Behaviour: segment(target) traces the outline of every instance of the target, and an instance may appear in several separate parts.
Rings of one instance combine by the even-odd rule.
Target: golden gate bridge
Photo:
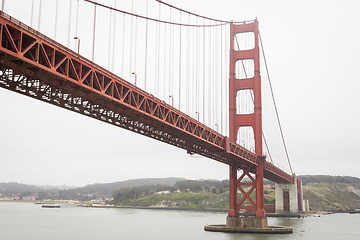
[[[102,121],[184,149],[190,154],[198,154],[229,165],[230,193],[230,206],[226,227],[233,229],[269,229],[265,212],[263,182],[264,178],[275,182],[280,190],[277,209],[291,211],[302,211],[301,183],[293,174],[274,98],[257,20],[235,22],[211,18],[188,11],[159,0],[145,1],[140,4],[136,1],[107,2],[93,1],[68,1],[68,20],[66,25],[62,8],[67,7],[57,0],[47,2],[46,15],[42,10],[44,1],[30,1],[31,17],[27,24],[7,14],[3,0],[0,18],[1,35],[0,58],[0,87],[7,89]],[[261,79],[261,63],[265,71],[273,106],[285,155],[289,165],[290,174],[275,165],[277,160],[268,147],[272,142],[267,140],[262,124],[263,120],[262,93],[264,89]],[[252,211],[256,217],[248,219],[240,217],[240,210]],[[50,24],[50,36],[40,33]],[[62,34],[62,43],[55,40],[66,29],[68,34]],[[294,188],[286,186],[295,186],[295,194],[288,190]],[[94,63],[101,57],[102,64]],[[206,230],[220,230],[210,227]],[[37,3],[37,12],[33,7]]]

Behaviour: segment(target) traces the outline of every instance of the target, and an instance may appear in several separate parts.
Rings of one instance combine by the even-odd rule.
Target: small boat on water
[[[47,205],[42,205],[43,208],[60,208],[60,205],[46,204]]]

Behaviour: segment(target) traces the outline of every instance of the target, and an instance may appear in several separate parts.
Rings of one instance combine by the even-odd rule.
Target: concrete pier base
[[[266,234],[289,234],[293,233],[293,231],[291,227],[276,226],[270,226],[267,228],[248,228],[232,227],[228,227],[225,225],[206,225],[204,228],[205,231],[221,232],[236,233],[245,233]]]
[[[298,179],[294,174],[293,176],[294,180],[294,184],[275,184],[275,213],[291,216],[298,216],[299,212],[303,212],[304,211],[303,206],[303,200],[302,183],[300,179]]]
[[[251,228],[267,228],[268,226],[268,222],[266,217],[262,218],[258,218],[250,216],[249,217],[245,216],[237,217],[230,217],[228,216],[226,220],[226,226],[228,227],[232,227]]]
[[[272,226],[268,226],[268,222],[266,217],[262,218],[250,217],[245,217],[227,217],[226,225],[206,225],[203,230],[210,231],[221,232],[244,233],[252,233],[273,234],[288,234],[293,232],[292,227]]]

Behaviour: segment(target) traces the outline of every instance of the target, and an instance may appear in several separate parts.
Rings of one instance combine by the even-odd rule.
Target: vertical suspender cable
[[[194,38],[195,34],[194,33],[195,28],[191,27],[190,33],[190,48],[191,58],[189,59],[190,65],[190,80],[192,84],[191,83],[190,90],[191,95],[190,98],[189,103],[191,104],[190,107],[191,107],[190,114],[191,112],[190,116],[194,114],[194,106],[196,102],[195,103],[195,98],[196,82],[194,76],[195,68],[194,55],[195,57]]]
[[[227,24],[228,28],[224,30],[229,30],[224,32],[229,34],[224,34],[225,38],[224,45],[225,46],[224,49],[226,54],[225,55],[225,67],[228,67],[230,64],[230,59],[229,61],[230,55],[230,54],[228,50],[231,46],[227,47],[227,43],[230,42],[228,35],[230,35],[230,28],[230,24]],[[226,97],[229,91],[229,87],[228,74],[226,74],[224,80],[225,78],[225,95],[224,93],[225,99],[225,108],[226,110],[229,109],[229,102],[227,98],[226,100]],[[226,111],[225,120],[225,132],[226,136],[229,136],[229,111]],[[234,47],[233,45],[232,47]]]
[[[214,27],[214,38],[213,36],[214,45],[213,50],[214,48],[214,58],[213,62],[214,66],[213,65],[214,71],[214,77],[213,81],[214,87],[213,89],[214,93],[214,122],[216,126],[216,129],[214,130],[218,131],[218,125],[219,127],[218,118],[218,90],[217,86],[218,74],[217,59],[218,61],[217,46],[217,29],[218,28]]]
[[[1,10],[4,11],[4,6],[5,0],[2,0],[2,6]]]
[[[131,21],[130,26],[131,24],[130,28],[131,26],[130,33],[130,46],[129,67],[129,79],[131,78],[132,68],[132,58],[133,46],[132,48],[133,44],[132,45],[133,41],[133,17],[131,17]],[[131,13],[134,13],[134,0],[132,0],[131,11]]]
[[[109,12],[110,12],[109,17],[110,21],[109,19],[109,34],[108,49],[108,68],[110,71],[110,65],[111,49],[111,35],[112,27],[111,29],[112,25],[112,9],[110,9]]]
[[[194,83],[193,100],[194,102],[193,113],[196,119],[196,112],[198,112],[198,80],[197,76],[198,70],[197,59],[198,55],[197,54],[198,50],[197,45],[197,35],[198,29],[195,27],[193,27],[193,56],[194,54],[193,59],[194,63],[193,64],[193,75]],[[198,17],[196,17],[196,21],[198,24]]]
[[[114,68],[115,54],[115,50],[116,34],[116,11],[114,11],[114,16],[113,33],[113,47],[112,62],[111,71],[114,72]],[[115,0],[114,1],[114,6],[116,10],[117,5],[117,1]]]
[[[137,53],[137,25],[138,19],[136,16],[135,21],[135,39],[134,54],[134,65],[133,70],[134,68],[134,73],[136,74],[136,67]],[[135,76],[135,85],[137,84],[136,81],[136,75]]]
[[[42,0],[40,0],[39,5],[39,9],[38,24],[38,31],[40,31],[40,28],[41,24],[40,26],[41,20],[41,16],[42,4]]]
[[[186,53],[186,114],[189,114],[189,101],[190,103],[189,96],[189,89],[190,91],[189,84],[190,80],[189,79],[189,73],[190,73],[189,69],[190,65],[189,60],[190,62],[190,29],[188,26],[187,31],[187,36]],[[188,14],[188,24],[190,24],[190,14]]]
[[[159,45],[158,47],[159,31],[159,24],[160,23],[156,22],[156,27],[155,48],[155,52],[154,57],[155,55],[154,63],[155,61],[155,67],[154,71],[155,75],[154,88],[154,95],[157,96],[157,89],[158,73],[158,51]]]
[[[34,4],[34,0],[32,0],[31,15],[30,26],[33,27],[33,18]],[[57,5],[56,7],[56,17],[57,15]],[[56,36],[56,30],[55,31],[55,35],[54,39]],[[3,7],[5,6],[2,6],[2,10],[3,12]],[[4,4],[4,0],[3,0],[3,4]],[[57,4],[58,2],[58,0],[57,0]],[[55,28],[56,29],[56,25]]]
[[[223,25],[221,25],[220,34],[220,124],[221,128],[220,133],[223,134],[223,97]]]
[[[211,115],[213,127],[214,130],[216,130],[215,127],[216,122],[215,117],[215,110],[216,112],[215,105],[216,100],[215,87],[215,53],[214,49],[215,43],[215,37],[214,29],[216,28],[211,28],[211,37],[210,35],[211,42],[211,46],[210,50],[212,53],[211,61],[210,66],[212,78],[211,79],[211,88],[212,86],[211,93],[212,94],[211,101],[212,99],[211,106]]]
[[[174,84],[174,71],[175,53],[175,32],[176,30],[174,26],[173,25],[171,26],[172,30],[172,37],[171,35],[172,49],[171,47],[172,53],[171,70],[171,95],[173,96],[172,99],[172,106],[174,102]],[[172,11],[171,13],[171,20],[172,18]]]
[[[76,18],[75,33],[75,37],[79,37],[78,34],[78,25],[79,11],[79,0],[77,0],[76,14]]]
[[[178,99],[179,103],[179,109],[181,112],[181,72],[182,68],[181,70],[182,53],[182,26],[181,24],[182,20],[182,16],[180,11],[180,18],[179,35],[179,101]]]
[[[157,70],[156,87],[156,97],[159,97],[159,93],[160,77],[160,48],[161,40],[160,42],[161,30],[161,26],[159,22],[158,25],[158,34],[157,45],[158,43],[157,52]],[[159,4],[159,19],[161,19],[161,4]]]
[[[95,39],[96,23],[96,3],[94,6],[94,14],[93,29],[93,39],[92,54],[92,61],[94,61],[94,57],[95,43]]]
[[[199,51],[198,42],[199,44],[198,28],[194,28],[195,32],[194,41],[194,48],[196,49],[195,58],[195,79],[196,83],[195,92],[195,103],[196,103],[195,111],[199,116],[199,76],[198,78],[199,68],[198,63],[199,63],[198,59],[199,55]],[[196,24],[198,25],[199,18],[197,16],[196,19]],[[197,117],[196,115],[195,113],[195,117]],[[199,121],[198,117],[197,120]]]
[[[147,62],[148,46],[148,0],[146,2],[146,18],[147,16],[146,23],[146,31],[145,35],[146,33],[145,40],[145,64],[144,68],[145,66],[144,73],[144,89],[146,92],[147,86]]]
[[[69,0],[69,14],[68,29],[68,37],[67,46],[70,47],[70,40],[71,24],[71,19],[72,13],[71,15],[72,10],[71,12],[72,8],[71,10],[72,4],[72,0]]]
[[[171,75],[172,71],[172,47],[173,49],[172,42],[172,25],[170,25],[169,28],[169,70],[168,87],[168,92],[167,96],[169,100],[169,104],[171,104],[170,96],[172,96],[171,88],[172,84],[172,79]],[[169,9],[170,13],[170,23],[172,20],[172,10],[171,8]]]
[[[79,0],[77,0],[76,14],[75,18],[76,16],[75,32],[75,37],[79,39],[80,39],[78,35],[78,26],[79,10]],[[79,40],[75,42],[75,50],[77,46],[77,48],[79,53],[80,49],[80,45],[79,47],[80,40]]]
[[[206,29],[204,26],[203,31],[203,124],[205,124],[205,111],[206,113],[205,108],[206,91],[205,87],[206,89],[205,80],[205,29]],[[205,20],[204,18],[204,24],[202,25],[205,25]]]
[[[166,64],[167,46],[167,24],[164,24],[164,37],[162,37],[164,40],[164,44],[162,45],[163,53],[164,53],[163,62],[162,67],[163,65],[163,85],[162,83],[163,100],[164,100],[168,99],[166,97],[166,80]]]
[[[124,58],[125,52],[124,54],[125,48],[125,24],[126,16],[124,12],[123,19],[123,39],[122,44],[123,42],[122,49],[122,63],[121,72],[121,76],[124,77]]]
[[[212,71],[211,61],[213,58],[211,49],[212,41],[211,43],[212,39],[211,32],[212,34],[212,28],[210,28],[208,34],[208,45],[209,61],[207,61],[208,67],[208,73],[209,71],[208,80],[208,105],[207,109],[208,113],[208,124],[211,128],[212,124],[212,113],[211,109],[212,105],[211,103],[212,97]],[[211,20],[210,23],[208,24],[211,24]]]

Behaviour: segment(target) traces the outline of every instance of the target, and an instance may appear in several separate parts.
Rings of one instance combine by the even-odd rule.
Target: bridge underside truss
[[[88,94],[82,94],[71,87],[61,84],[61,80],[52,79],[51,83],[39,79],[35,79],[17,72],[12,69],[0,64],[0,87],[5,88],[18,93],[76,112],[114,125],[167,143],[177,147],[218,160],[224,159],[225,164],[227,159],[216,153],[209,152],[205,149],[203,149],[195,144],[189,145],[185,138],[181,138],[174,136],[163,130],[152,127],[143,121],[135,120],[128,117],[128,113],[124,109],[120,109],[110,101],[103,101],[96,99],[90,100]]]

